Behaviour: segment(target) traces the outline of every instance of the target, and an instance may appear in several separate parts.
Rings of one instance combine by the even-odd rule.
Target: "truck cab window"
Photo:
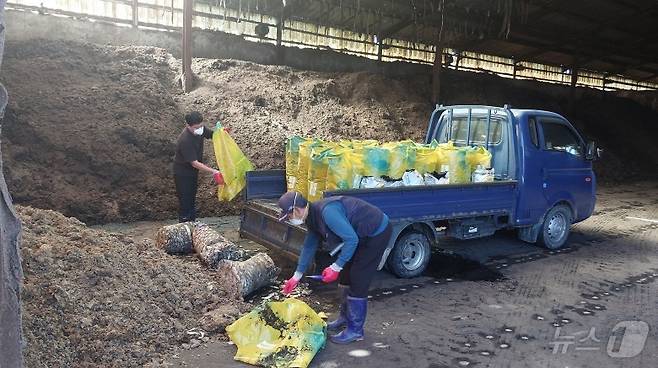
[[[583,148],[579,137],[567,126],[557,122],[547,121],[543,121],[542,126],[544,137],[544,148],[547,150],[562,151],[580,157],[583,155]]]
[[[468,120],[467,116],[454,116],[452,122],[452,127],[446,129],[442,129],[443,133],[438,140],[442,143],[452,140],[457,145],[466,145],[469,133]],[[471,120],[470,135],[468,142],[472,145],[485,145],[487,138],[487,120],[486,116],[473,116]],[[489,145],[496,145],[501,143],[502,135],[502,124],[500,119],[492,118],[489,129]]]
[[[539,141],[538,137],[537,124],[535,118],[529,118],[528,123],[529,130],[531,142],[537,148],[539,148]]]

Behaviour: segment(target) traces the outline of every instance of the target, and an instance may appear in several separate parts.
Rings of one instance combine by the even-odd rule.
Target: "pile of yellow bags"
[[[325,191],[344,190],[358,188],[362,177],[387,177],[393,180],[400,180],[406,171],[417,170],[421,175],[448,170],[451,184],[470,183],[472,173],[478,165],[489,168],[492,155],[483,147],[455,147],[452,142],[441,144],[435,141],[430,144],[419,144],[409,140],[381,144],[373,140],[359,140],[331,142],[294,136],[288,139],[286,146],[286,172],[288,190],[295,190],[300,192],[311,201],[316,201],[322,198]]]

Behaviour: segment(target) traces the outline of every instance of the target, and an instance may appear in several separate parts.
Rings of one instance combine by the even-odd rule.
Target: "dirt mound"
[[[10,103],[3,124],[3,143],[5,168],[10,190],[16,202],[60,211],[77,217],[86,222],[128,221],[152,217],[160,213],[173,214],[176,207],[173,187],[171,183],[169,162],[174,152],[174,141],[181,128],[182,115],[170,94],[175,78],[170,65],[171,57],[161,49],[141,47],[108,47],[66,42],[35,41],[7,44],[3,67],[3,82],[10,92]]]
[[[218,289],[214,277],[195,258],[168,256],[149,241],[135,243],[132,239],[119,234],[90,229],[74,218],[68,218],[56,212],[19,206],[17,210],[23,224],[22,256],[25,275],[23,293],[23,324],[27,347],[25,353],[27,367],[131,367],[144,365],[197,336],[187,334],[190,329],[198,327],[202,314],[221,305],[236,304],[243,312],[250,308],[242,303],[229,300],[223,291]]]
[[[198,87],[190,93],[179,97],[182,105],[196,107],[211,119],[217,119],[232,129],[236,141],[259,168],[283,168],[284,158],[284,143],[287,137],[296,134],[334,140],[347,137],[377,139],[385,141],[406,138],[421,139],[424,134],[429,107],[420,93],[411,92],[406,83],[381,76],[365,73],[323,73],[294,70],[288,67],[259,65],[242,60],[195,60],[194,70],[200,81]]]

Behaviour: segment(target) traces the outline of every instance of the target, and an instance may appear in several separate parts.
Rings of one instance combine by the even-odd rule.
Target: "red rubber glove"
[[[225,182],[224,181],[223,175],[219,171],[214,174],[213,173],[213,178],[216,184],[219,185],[224,185]]]
[[[339,276],[340,271],[338,271],[334,270],[331,266],[326,268],[325,268],[322,273],[322,281],[325,283],[331,283],[337,280]]]
[[[299,280],[296,280],[293,276],[293,278],[288,279],[285,283],[282,291],[284,295],[288,295],[295,289],[299,282]]]

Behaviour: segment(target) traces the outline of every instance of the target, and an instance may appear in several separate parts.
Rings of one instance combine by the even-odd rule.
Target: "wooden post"
[[[441,73],[443,62],[443,34],[444,18],[446,11],[445,0],[443,0],[441,7],[441,20],[440,25],[437,36],[437,40],[435,44],[435,56],[433,65],[432,76],[432,96],[431,101],[433,105],[437,105],[439,103],[441,95]]]
[[[516,79],[517,71],[517,61],[513,61],[513,79]]]
[[[184,92],[188,92],[191,91],[193,84],[193,76],[191,67],[192,59],[192,40],[193,0],[184,0],[183,17],[182,42],[182,69],[181,82]]]
[[[277,30],[276,37],[276,46],[281,48],[282,44],[282,35],[283,31],[284,21],[282,17],[278,17],[276,25],[277,27],[276,32]]]
[[[435,56],[433,65],[432,82],[432,104],[435,105],[439,103],[441,95],[441,82],[442,58],[442,45],[439,43],[437,43],[435,52]]]
[[[283,32],[285,25],[285,21],[287,17],[288,11],[287,7],[293,6],[292,4],[284,5],[282,4],[279,14],[276,20],[276,47],[275,51],[276,63],[280,65],[284,65],[285,54],[285,50],[282,45]]]
[[[575,106],[575,98],[576,98],[575,94],[578,77],[578,69],[576,65],[573,65],[571,68],[570,90],[569,95],[569,109],[570,113],[573,113]]]
[[[138,15],[139,8],[139,4],[138,0],[133,0],[132,7],[132,26],[135,28],[137,28],[139,24]]]
[[[383,40],[378,38],[377,41],[378,48],[377,53],[377,60],[381,62],[383,58]]]

